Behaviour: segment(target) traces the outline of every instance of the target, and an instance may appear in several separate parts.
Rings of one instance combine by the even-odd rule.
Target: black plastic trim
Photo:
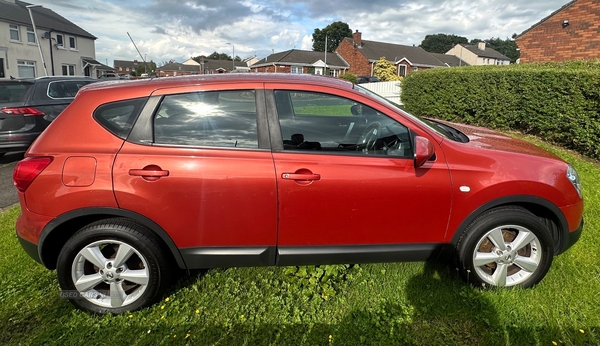
[[[545,199],[536,196],[526,195],[515,195],[497,199],[489,202],[481,206],[472,212],[460,225],[455,232],[450,242],[454,246],[456,246],[462,234],[471,223],[481,214],[486,211],[502,205],[515,205],[530,204],[539,205],[551,211],[559,222],[558,226],[560,234],[560,248],[555,250],[556,254],[564,252],[569,246],[569,230],[567,221],[561,210],[553,203]]]
[[[44,245],[45,240],[53,231],[64,223],[79,217],[92,216],[102,216],[102,218],[121,217],[129,218],[143,225],[148,228],[164,242],[173,255],[176,262],[181,269],[186,269],[184,261],[178,248],[168,234],[156,223],[142,215],[128,210],[106,207],[96,207],[74,210],[59,216],[49,222],[41,232],[38,242],[38,257],[42,263],[48,268],[54,268],[55,264],[45,263],[43,255]]]
[[[147,101],[136,120],[130,133],[126,140],[130,142],[142,144],[151,144],[153,141],[153,115],[156,110],[158,105],[162,99],[162,96],[150,96]]]
[[[19,236],[17,236],[18,239],[22,247],[27,254],[37,262],[42,263],[39,256],[38,250],[38,246],[24,239]]]
[[[186,265],[190,269],[215,268],[265,266],[275,265],[276,246],[260,246],[258,247],[204,247],[184,248],[180,249],[181,253]]]
[[[279,247],[278,250],[277,266],[295,265],[312,265],[358,263],[404,262],[415,261],[426,261],[436,257],[443,244],[437,243],[420,243],[416,244],[402,244],[368,245],[332,246],[301,246]]]
[[[563,245],[563,248],[561,252],[563,252],[567,250],[577,242],[581,236],[584,224],[584,219],[582,218],[580,225],[577,229],[572,232],[569,232],[568,240],[569,241],[565,242],[567,246]]]

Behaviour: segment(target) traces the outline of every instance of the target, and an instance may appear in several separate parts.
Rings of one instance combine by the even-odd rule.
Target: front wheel
[[[158,239],[141,225],[126,219],[110,219],[93,223],[80,230],[71,237],[64,246],[58,258],[57,273],[63,296],[69,298],[74,305],[89,312],[103,314],[138,310],[155,302],[163,293],[170,281],[169,258]]]
[[[457,248],[457,261],[459,272],[464,279],[476,285],[495,287],[503,287],[520,286],[526,288],[531,287],[541,281],[551,266],[554,252],[552,239],[546,227],[539,218],[522,208],[516,207],[504,207],[491,210],[482,215],[469,225],[459,241]]]

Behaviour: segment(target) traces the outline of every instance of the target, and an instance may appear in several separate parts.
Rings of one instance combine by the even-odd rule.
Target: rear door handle
[[[321,177],[320,174],[308,174],[288,173],[283,173],[282,175],[282,179],[308,181],[320,180]]]
[[[139,176],[149,181],[155,181],[163,177],[169,176],[169,170],[162,170],[159,166],[155,165],[149,165],[141,169],[129,169],[129,176]]]

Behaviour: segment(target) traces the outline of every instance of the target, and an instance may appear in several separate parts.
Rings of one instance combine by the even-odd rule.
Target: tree
[[[398,76],[396,67],[392,63],[382,56],[376,63],[374,70],[374,76],[379,78],[382,81],[394,81],[401,80],[401,76]]]
[[[515,41],[511,39],[507,38],[504,40],[497,38],[491,38],[486,40],[476,39],[472,39],[469,44],[476,45],[480,42],[486,42],[486,46],[491,48],[508,57],[511,61],[511,63],[515,63],[520,56],[520,51],[517,50],[518,48]]]
[[[136,76],[140,76],[145,73],[149,75],[157,73],[156,72],[157,67],[156,63],[151,60],[152,61],[146,61],[147,65],[145,65],[143,61],[138,61],[137,66],[135,66],[135,74]]]
[[[469,40],[465,37],[449,34],[451,35],[439,33],[441,34],[426,35],[420,45],[425,51],[432,53],[439,53],[444,54],[458,44],[467,44]]]
[[[336,48],[340,45],[343,39],[347,37],[352,37],[352,31],[349,27],[348,24],[340,21],[337,21],[327,26],[323,29],[315,29],[313,35],[313,51],[325,52],[325,40],[327,37],[327,52],[334,52]]]
[[[207,56],[205,55],[201,55],[194,57],[190,58],[199,63],[201,62],[201,58],[204,57],[205,59],[220,60],[231,60],[231,56],[225,53],[219,53],[215,51],[211,54]],[[236,55],[235,57],[235,61],[241,61],[240,57]]]

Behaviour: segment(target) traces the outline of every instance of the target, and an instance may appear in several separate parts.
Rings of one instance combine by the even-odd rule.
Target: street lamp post
[[[233,43],[227,43],[225,44],[232,45],[232,73],[235,69],[235,48]]]
[[[49,76],[48,75],[44,58],[39,40],[37,33],[37,31],[32,13],[32,12],[31,8],[38,7],[43,7],[40,5],[27,5],[26,7],[28,10],[32,25],[36,41],[36,43],[38,47],[44,71],[45,76]]]

